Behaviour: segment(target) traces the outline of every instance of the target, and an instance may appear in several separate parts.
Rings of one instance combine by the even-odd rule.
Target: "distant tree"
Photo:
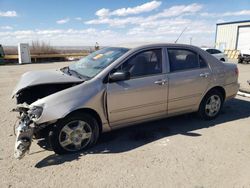
[[[38,40],[36,41],[32,41],[31,47],[30,52],[31,50],[31,54],[57,54],[58,52],[55,48],[50,45],[50,44],[43,41],[38,41]]]

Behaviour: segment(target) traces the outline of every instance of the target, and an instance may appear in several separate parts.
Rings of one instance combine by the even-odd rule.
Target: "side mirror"
[[[117,71],[119,72],[115,72],[109,75],[109,82],[123,81],[126,80],[130,79],[130,74],[129,72]]]

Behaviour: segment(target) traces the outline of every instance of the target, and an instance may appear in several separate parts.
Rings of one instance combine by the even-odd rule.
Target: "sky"
[[[203,0],[199,1],[185,0],[104,0],[62,0],[58,1],[48,0],[0,0],[0,44],[7,45],[16,45],[22,42],[31,43],[31,41],[43,41],[55,46],[93,46],[97,41],[101,46],[114,45],[139,44],[157,42],[164,42],[173,43],[178,37],[183,30],[185,30],[177,43],[191,43],[198,46],[213,46],[215,41],[216,23],[235,21],[250,20],[250,0]]]

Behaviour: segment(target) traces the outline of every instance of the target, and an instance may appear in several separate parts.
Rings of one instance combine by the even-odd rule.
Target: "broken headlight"
[[[39,106],[32,106],[30,110],[28,111],[28,115],[29,114],[31,119],[35,120],[39,118],[40,118],[41,115],[43,111],[43,107]]]

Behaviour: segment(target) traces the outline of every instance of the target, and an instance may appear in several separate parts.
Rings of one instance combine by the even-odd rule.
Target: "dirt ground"
[[[53,152],[41,148],[34,141],[31,147],[30,155],[19,161],[13,158],[13,152],[15,137],[13,133],[13,125],[16,120],[16,114],[9,111],[15,106],[10,97],[11,93],[21,74],[29,70],[46,69],[64,66],[68,63],[43,64],[0,66],[0,179],[0,187],[70,187],[168,187],[250,187],[250,98],[238,97],[226,103],[221,114],[215,121],[201,121],[194,115],[185,115],[154,122],[146,123],[104,134],[97,145],[84,153],[71,155],[57,156]]]

